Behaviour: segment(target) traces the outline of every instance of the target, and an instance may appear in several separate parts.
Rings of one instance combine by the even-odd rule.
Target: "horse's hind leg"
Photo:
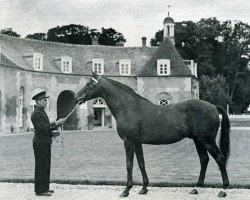
[[[141,171],[143,179],[143,187],[140,191],[139,194],[146,194],[148,192],[147,187],[149,183],[149,182],[145,168],[144,156],[143,153],[142,144],[137,143],[135,146],[135,151],[139,167]]]
[[[129,192],[133,185],[133,179],[132,175],[133,167],[133,163],[135,148],[135,144],[131,140],[125,139],[124,141],[124,145],[126,153],[126,160],[127,176],[127,186],[125,190],[124,190],[120,196],[121,197],[127,197],[129,194]]]
[[[215,160],[218,165],[221,172],[223,183],[223,187],[224,189],[228,188],[229,184],[229,181],[226,168],[226,159],[225,157],[219,149],[216,144],[215,140],[211,142],[205,142],[205,146],[208,151]]]
[[[204,186],[204,182],[207,168],[209,160],[209,156],[208,155],[207,150],[203,144],[196,139],[194,139],[194,143],[195,143],[198,154],[199,155],[201,168],[199,178],[197,184],[198,187],[200,187]]]

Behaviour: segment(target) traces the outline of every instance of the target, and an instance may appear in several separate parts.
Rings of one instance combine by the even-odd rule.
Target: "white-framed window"
[[[119,71],[120,75],[130,75],[131,73],[131,61],[129,60],[120,60],[119,63]]]
[[[72,73],[72,58],[70,57],[62,57],[61,60],[61,68],[62,72],[67,73]]]
[[[96,73],[100,75],[104,74],[104,60],[102,59],[93,59],[92,62],[92,70]]]
[[[98,98],[94,100],[93,107],[107,107],[105,100],[101,98]]]
[[[169,105],[170,104],[170,100],[162,99],[164,100],[159,100],[159,105]]]
[[[168,59],[160,59],[158,60],[157,61],[157,71],[158,75],[170,75],[170,60]]]
[[[42,71],[43,69],[43,54],[39,53],[34,53],[33,56],[33,66],[35,70]]]

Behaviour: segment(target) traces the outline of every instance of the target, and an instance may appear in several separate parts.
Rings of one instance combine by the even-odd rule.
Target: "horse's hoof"
[[[148,190],[146,189],[141,189],[139,193],[137,194],[147,194]]]
[[[198,187],[203,187],[204,185],[204,183],[199,183],[199,182],[195,185]]]
[[[193,189],[190,193],[191,194],[198,194],[198,190],[197,189]]]
[[[222,191],[220,191],[220,193],[218,195],[219,198],[224,197],[228,196],[227,195],[226,192]]]
[[[118,196],[121,197],[127,197],[129,194],[129,192],[123,192]]]

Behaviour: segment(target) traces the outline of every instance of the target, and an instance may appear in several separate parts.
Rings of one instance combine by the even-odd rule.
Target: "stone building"
[[[30,118],[32,112],[34,108],[35,102],[31,99],[32,95],[36,90],[41,89],[45,90],[50,97],[47,105],[46,112],[51,120],[66,116],[75,107],[74,96],[86,83],[90,78],[92,70],[99,74],[103,74],[132,88],[139,94],[156,104],[160,104],[164,106],[191,98],[199,98],[199,83],[197,77],[197,65],[191,60],[183,60],[181,56],[174,45],[174,21],[171,17],[167,17],[164,21],[164,40],[159,47],[152,47],[146,46],[146,38],[142,36],[142,47],[101,46],[97,44],[91,45],[76,45],[17,38],[0,34],[0,132],[10,132],[11,130],[15,132],[27,131],[33,128]],[[94,115],[94,126],[106,127],[115,126],[115,121],[105,103],[103,99],[94,99],[79,106],[69,118],[64,126],[64,129],[86,129],[88,116]]]

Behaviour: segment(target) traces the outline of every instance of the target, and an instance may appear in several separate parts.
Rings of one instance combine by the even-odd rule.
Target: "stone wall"
[[[15,131],[19,131],[19,122],[18,118],[19,114],[19,96],[20,90],[19,92],[20,78],[20,71],[16,69],[6,68],[4,68],[0,67],[0,89],[1,93],[0,97],[1,97],[0,101],[1,107],[0,105],[1,117],[1,123],[0,130],[3,131],[8,132]]]
[[[137,80],[137,90],[140,95],[148,99],[153,102],[153,103],[158,104],[157,94],[158,95],[164,92],[169,94],[172,98],[170,101],[171,104],[186,100],[192,98],[191,93],[191,78],[177,77],[171,77],[167,78],[161,77],[138,77]]]

